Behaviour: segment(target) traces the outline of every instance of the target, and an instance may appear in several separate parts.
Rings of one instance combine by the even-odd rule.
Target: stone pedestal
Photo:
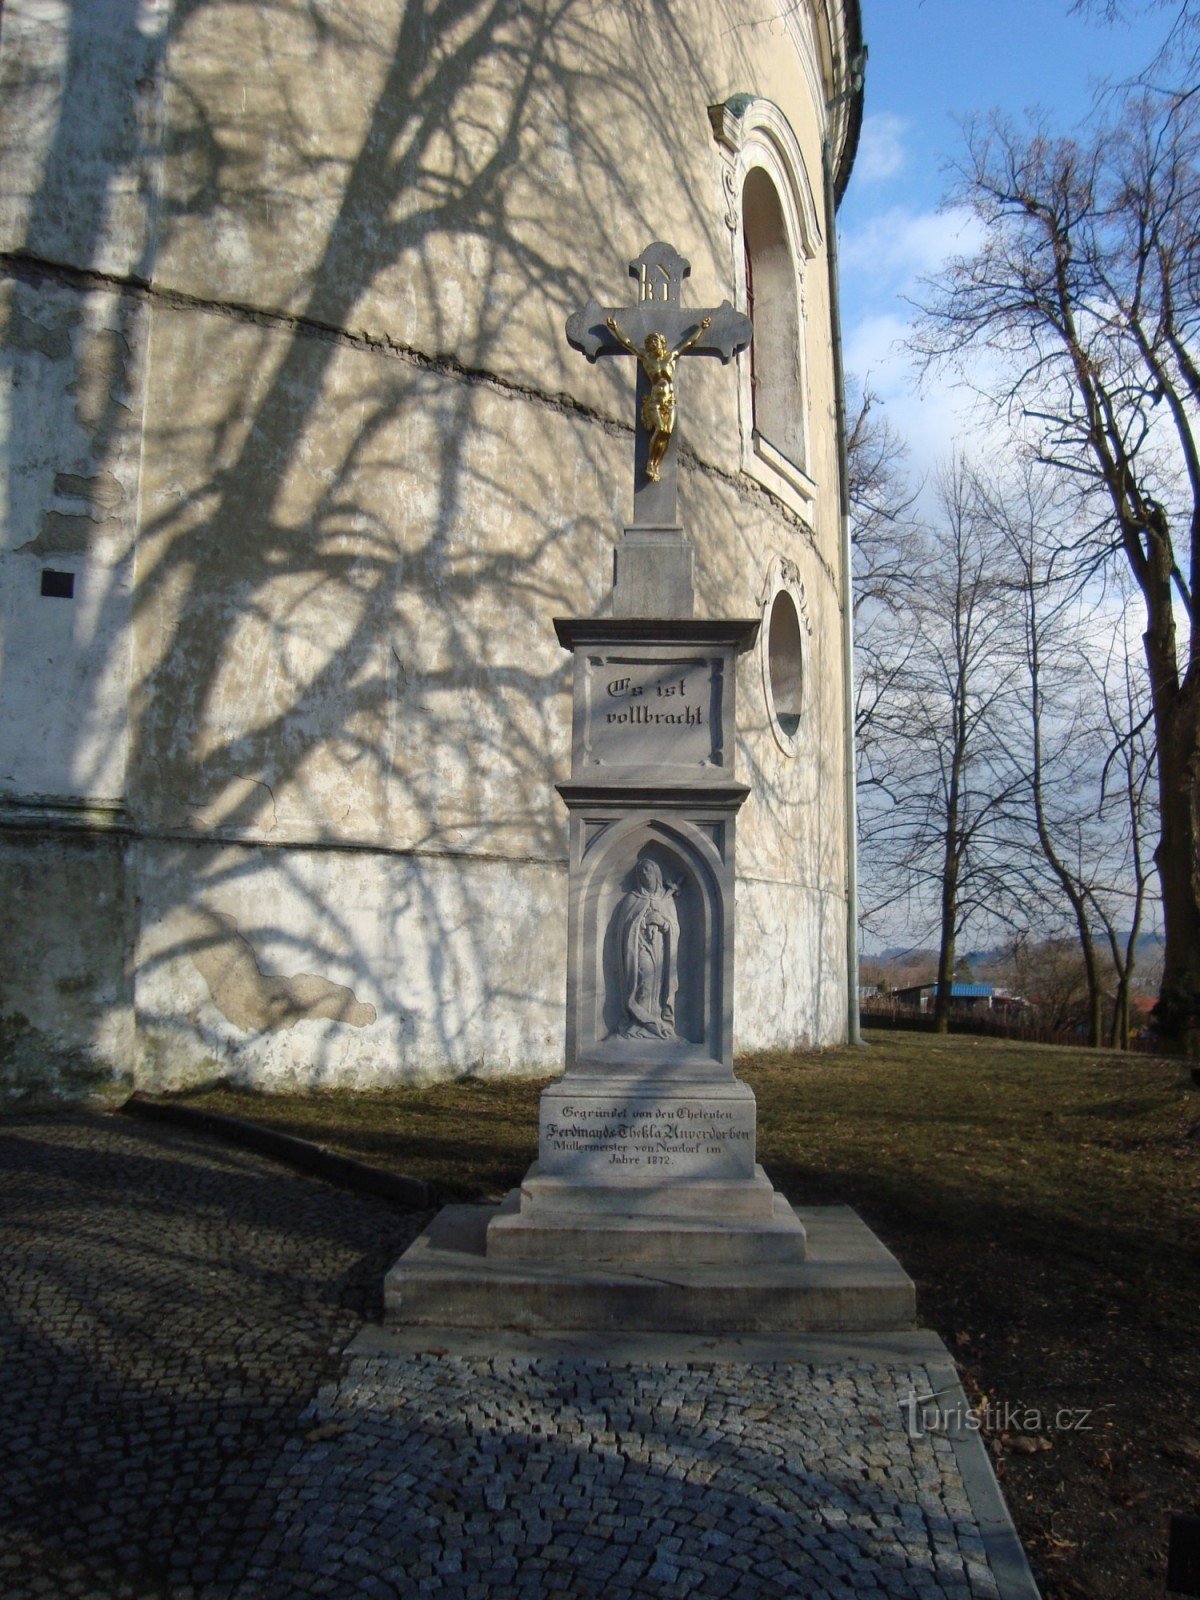
[[[567,962],[566,1072],[540,1099],[539,1159],[487,1227],[488,1259],[527,1263],[714,1264],[799,1262],[805,1254],[805,1230],[755,1161],[755,1105],[752,1090],[734,1077],[732,1063],[733,902],[736,814],[748,791],[733,779],[735,658],[755,640],[758,622],[620,617],[556,622],[560,642],[575,655],[572,777],[559,788],[570,813],[570,889]]]

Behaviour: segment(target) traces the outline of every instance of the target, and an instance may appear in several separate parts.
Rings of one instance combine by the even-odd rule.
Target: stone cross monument
[[[589,357],[632,353],[638,370],[633,521],[617,544],[612,615],[555,621],[559,641],[574,655],[572,774],[558,789],[569,811],[566,1072],[540,1096],[539,1157],[501,1206],[446,1206],[386,1275],[385,1302],[389,1323],[419,1339],[423,1327],[738,1332],[912,1327],[915,1290],[894,1259],[846,1207],[808,1209],[810,1234],[755,1161],[755,1097],[733,1073],[734,853],[737,814],[749,791],[734,776],[736,663],[757,635],[758,621],[693,618],[692,550],[676,520],[679,362],[696,354],[730,358],[751,339],[751,323],[728,305],[690,312],[680,302],[688,265],[668,244],[656,243],[631,264],[641,295],[634,308],[587,307],[567,321],[568,338]]]
[[[601,356],[628,353],[638,357],[633,518],[615,552],[614,616],[691,616],[693,608],[692,550],[678,521],[677,368],[681,357],[718,356],[724,364],[749,344],[753,332],[750,320],[726,301],[716,308],[693,310],[682,307],[682,286],[691,266],[669,243],[651,243],[628,267],[640,290],[634,307],[601,307],[594,299],[566,320],[567,340],[593,363]]]
[[[692,550],[676,520],[678,364],[686,356],[714,354],[727,361],[751,339],[751,323],[729,305],[693,312],[680,304],[688,263],[667,244],[654,243],[629,266],[642,291],[633,308],[605,308],[592,301],[566,323],[569,341],[589,357],[632,352],[639,362],[633,521],[617,548],[613,617],[556,621],[559,640],[575,656],[572,777],[558,788],[571,814],[565,1076],[541,1095],[539,1159],[487,1227],[487,1259],[522,1263],[707,1264],[798,1262],[805,1254],[805,1229],[756,1163],[754,1093],[733,1074],[734,843],[737,812],[749,791],[734,778],[736,659],[756,638],[758,621],[693,619]]]

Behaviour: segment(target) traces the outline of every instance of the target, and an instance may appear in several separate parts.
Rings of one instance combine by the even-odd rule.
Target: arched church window
[[[727,224],[733,236],[733,270],[739,307],[747,309],[755,324],[755,337],[749,350],[739,357],[739,400],[743,469],[810,522],[816,486],[810,475],[805,303],[807,271],[822,245],[816,202],[801,147],[784,113],[772,101],[741,93],[709,109],[710,120],[725,162],[722,172]]]
[[[756,328],[749,354],[752,422],[754,431],[798,468],[805,467],[803,360],[796,271],[777,189],[765,170],[757,166],[748,172],[743,189],[743,230],[747,308]]]

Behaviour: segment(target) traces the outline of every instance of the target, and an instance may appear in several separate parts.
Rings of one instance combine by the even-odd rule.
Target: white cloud
[[[877,276],[884,273],[903,282],[938,270],[951,256],[972,253],[983,242],[982,226],[967,208],[952,208],[935,211],[913,212],[903,207],[893,207],[868,218],[864,225],[843,235],[839,243],[840,260],[847,270]]]
[[[856,183],[882,182],[895,176],[904,168],[906,160],[904,138],[908,128],[907,120],[892,113],[878,113],[864,117],[854,170]]]
[[[1006,420],[972,391],[958,383],[952,373],[932,371],[920,379],[916,363],[903,344],[912,326],[900,309],[866,315],[851,322],[844,331],[846,371],[871,390],[886,417],[907,444],[914,478],[925,482],[922,510],[933,514],[932,480],[937,468],[958,451],[981,455],[1013,445]]]
[[[973,253],[982,243],[981,226],[966,208],[939,210],[894,206],[870,213],[839,237],[843,298],[845,364],[847,372],[869,386],[894,428],[907,442],[914,476],[926,482],[926,498],[932,500],[931,480],[938,466],[958,450],[982,454],[1001,446],[1007,435],[1006,421],[955,380],[952,370],[929,372],[921,379],[915,359],[905,347],[918,313],[910,301],[921,299],[920,277],[934,275],[955,255]]]
[[[897,347],[910,331],[910,321],[899,312],[868,315],[858,319],[844,332],[844,359],[847,370],[870,382],[873,391],[884,397],[883,391],[898,386],[908,387],[909,360]]]

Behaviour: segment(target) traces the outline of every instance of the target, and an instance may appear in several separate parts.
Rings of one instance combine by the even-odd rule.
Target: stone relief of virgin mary
[[[637,865],[633,886],[618,906],[617,927],[621,997],[625,1015],[616,1031],[622,1038],[675,1040],[675,1001],[678,984],[679,925],[674,898],[679,885],[666,885],[659,864],[645,857]]]

